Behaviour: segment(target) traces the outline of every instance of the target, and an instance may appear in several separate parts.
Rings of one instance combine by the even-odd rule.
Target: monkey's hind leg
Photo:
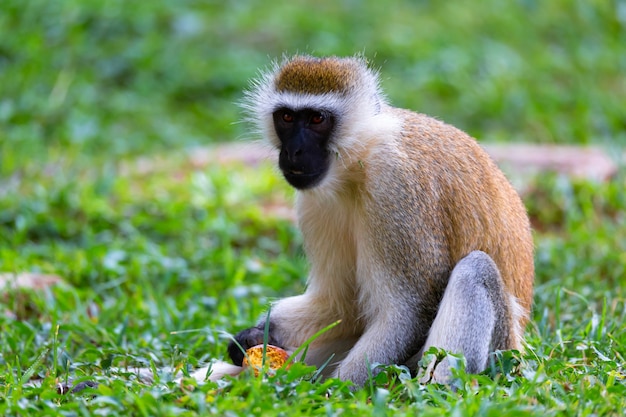
[[[462,353],[466,360],[466,369],[468,373],[480,373],[486,368],[489,354],[495,350],[513,348],[517,337],[517,326],[512,324],[511,303],[516,301],[506,293],[498,268],[489,255],[481,251],[473,251],[459,262],[454,268],[422,352],[433,346],[455,353]],[[450,365],[447,358],[437,364],[431,376],[430,372],[435,364],[429,366],[425,379],[434,382],[447,383],[451,376]]]

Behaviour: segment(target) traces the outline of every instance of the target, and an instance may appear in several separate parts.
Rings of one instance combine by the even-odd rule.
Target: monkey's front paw
[[[253,327],[240,331],[228,345],[228,353],[234,365],[242,366],[244,356],[244,352],[250,348],[264,343],[264,332],[263,328],[256,327]],[[269,344],[277,344],[271,335],[270,335],[267,342]]]

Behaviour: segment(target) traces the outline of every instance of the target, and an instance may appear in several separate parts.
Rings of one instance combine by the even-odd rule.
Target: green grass
[[[501,357],[501,371],[477,376],[461,374],[458,389],[416,383],[401,368],[389,367],[368,388],[352,393],[341,381],[312,382],[314,370],[298,365],[267,380],[248,376],[189,388],[189,380],[181,387],[165,372],[151,385],[142,384],[130,373],[115,373],[113,369],[139,366],[188,369],[225,354],[227,335],[252,324],[273,298],[302,292],[307,268],[297,231],[289,221],[272,215],[272,207],[291,200],[292,193],[271,167],[231,164],[196,167],[188,161],[196,146],[248,138],[236,104],[251,77],[284,52],[350,55],[361,51],[382,71],[383,85],[393,104],[428,113],[465,129],[481,140],[603,145],[616,156],[626,145],[626,5],[623,1],[527,1],[438,2],[418,1],[162,2],[3,0],[0,4],[0,271],[59,274],[66,283],[42,290],[0,289],[0,413],[6,415],[373,415],[587,416],[620,415],[626,407],[626,173],[623,165],[617,177],[604,185],[552,176],[540,177],[525,200],[535,226],[537,279],[533,319],[526,332],[527,351]],[[98,380],[100,387],[77,394],[57,395],[56,383]]]

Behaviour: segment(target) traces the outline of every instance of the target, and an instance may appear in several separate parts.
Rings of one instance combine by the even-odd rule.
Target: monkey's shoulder
[[[431,178],[438,178],[441,174],[452,175],[456,172],[460,176],[465,177],[467,173],[493,175],[500,175],[500,171],[485,150],[480,146],[476,140],[460,129],[430,116],[404,109],[389,107],[385,110],[388,115],[396,120],[399,127],[398,134],[387,136],[371,155],[376,164],[382,169],[392,169],[402,171],[407,175],[415,176],[418,170],[422,178],[426,175]]]
[[[450,200],[459,201],[461,206],[477,201],[506,195],[512,198],[515,192],[505,176],[492,159],[476,140],[458,128],[426,115],[407,110],[389,107],[386,111],[400,122],[401,127],[399,135],[389,137],[372,153],[367,161],[368,168],[366,182],[371,194],[384,201],[389,193],[395,199],[411,199],[432,200],[429,204],[448,195]],[[399,191],[390,193],[390,189]],[[416,203],[407,201],[407,205]]]
[[[406,147],[413,148],[418,148],[423,151],[441,152],[461,154],[485,154],[475,139],[462,130],[452,125],[431,116],[409,110],[397,108],[392,108],[391,111],[400,121],[402,125],[400,140]]]

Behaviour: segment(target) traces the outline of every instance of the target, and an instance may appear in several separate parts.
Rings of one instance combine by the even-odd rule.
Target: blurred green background
[[[250,79],[284,54],[349,55],[362,52],[379,71],[391,104],[429,114],[468,131],[480,141],[599,145],[620,156],[626,145],[626,0],[328,1],[242,0],[238,1],[0,0],[0,273],[45,273],[59,275],[65,283],[40,290],[0,290],[0,414],[5,415],[128,415],[170,415],[184,409],[203,411],[212,397],[216,415],[256,415],[261,410],[282,410],[284,415],[307,415],[357,407],[356,415],[383,415],[367,396],[328,399],[325,389],[284,390],[282,384],[257,384],[257,395],[246,379],[230,382],[234,395],[215,395],[207,385],[181,404],[180,387],[169,380],[147,388],[130,377],[123,383],[109,369],[128,366],[192,367],[225,355],[226,335],[253,324],[272,298],[301,293],[307,270],[299,234],[289,217],[292,192],[273,167],[206,161],[195,166],[190,157],[202,145],[250,138],[237,104]],[[626,174],[623,163],[616,177],[604,184],[545,173],[530,184],[524,199],[535,230],[536,292],[522,371],[509,379],[484,379],[471,394],[454,395],[431,386],[405,397],[402,389],[378,405],[407,409],[407,416],[430,409],[430,415],[502,415],[503,410],[534,410],[536,415],[606,415],[624,408],[626,252]],[[55,396],[57,383],[80,377],[100,380],[109,402],[75,398],[62,402]],[[33,379],[43,388],[25,385]]]
[[[382,73],[383,85],[394,105],[427,113],[463,128],[481,140],[588,144],[626,141],[626,3],[622,0],[485,0],[469,3],[460,0],[442,1],[260,1],[196,1],[1,0],[0,5],[0,156],[2,175],[44,157],[83,156],[116,158],[245,137],[245,127],[236,123],[241,115],[236,104],[250,78],[283,54],[350,55],[363,52]]]

